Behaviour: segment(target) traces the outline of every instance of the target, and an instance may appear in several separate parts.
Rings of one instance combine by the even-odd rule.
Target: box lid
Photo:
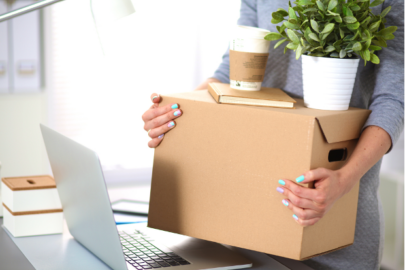
[[[26,190],[43,189],[47,189],[56,188],[56,185],[54,180],[52,176],[46,175],[42,175],[38,176],[32,176],[16,177],[12,177],[2,178],[2,182],[7,186],[13,191]]]
[[[361,125],[365,123],[371,112],[372,111],[364,109],[351,107],[345,111],[331,111],[306,108],[302,99],[296,99],[297,103],[295,105],[297,109],[287,110],[282,108],[258,107],[241,105],[219,104],[216,103],[207,90],[201,90],[192,92],[173,94],[167,96],[183,99],[186,99],[210,103],[216,104],[219,106],[244,106],[246,109],[272,111],[281,113],[301,115],[306,117],[311,116],[317,120],[319,124],[327,142],[332,143],[340,142],[359,138],[362,129]]]
[[[332,143],[339,142],[356,139],[360,137],[360,134],[363,127],[358,125],[360,123],[364,124],[367,120],[371,111],[369,110],[353,108],[349,108],[349,111],[343,111],[339,114],[328,114],[316,116],[319,123],[323,133],[328,143]]]

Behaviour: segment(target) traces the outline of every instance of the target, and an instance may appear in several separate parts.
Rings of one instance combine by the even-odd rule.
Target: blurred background
[[[216,70],[228,45],[229,33],[239,17],[240,1],[229,0],[215,1],[158,0],[150,1],[132,0],[136,13],[109,25],[96,27],[92,17],[89,0],[67,0],[46,8],[0,23],[0,147],[1,177],[46,174],[51,173],[38,124],[43,123],[94,150],[99,154],[109,187],[127,185],[136,182],[146,187],[143,195],[147,200],[154,152],[146,146],[149,139],[143,128],[142,114],[151,105],[150,96],[153,92],[162,94],[191,91]],[[403,227],[404,213],[404,140],[403,135],[392,151],[384,158],[381,175],[380,195],[383,202],[386,223],[384,252],[382,269],[404,269]],[[0,0],[0,14],[34,2],[30,0]]]

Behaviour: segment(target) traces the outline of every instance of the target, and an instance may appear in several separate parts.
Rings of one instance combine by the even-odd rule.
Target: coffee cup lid
[[[247,38],[262,39],[270,32],[269,30],[255,27],[239,25],[236,27],[234,35],[238,38]]]

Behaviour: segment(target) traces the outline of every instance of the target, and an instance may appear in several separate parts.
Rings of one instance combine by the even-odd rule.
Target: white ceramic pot
[[[359,59],[346,59],[322,57],[317,57],[302,55],[303,88],[304,94],[304,102],[307,107],[315,109],[330,110],[348,110],[359,63]]]

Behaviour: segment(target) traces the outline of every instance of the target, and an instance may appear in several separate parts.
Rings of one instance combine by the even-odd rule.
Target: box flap
[[[316,118],[320,125],[322,131],[328,143],[333,143],[351,140],[359,138],[361,130],[368,118],[371,111],[362,109],[349,108],[351,109],[338,114],[332,114],[318,115]]]

